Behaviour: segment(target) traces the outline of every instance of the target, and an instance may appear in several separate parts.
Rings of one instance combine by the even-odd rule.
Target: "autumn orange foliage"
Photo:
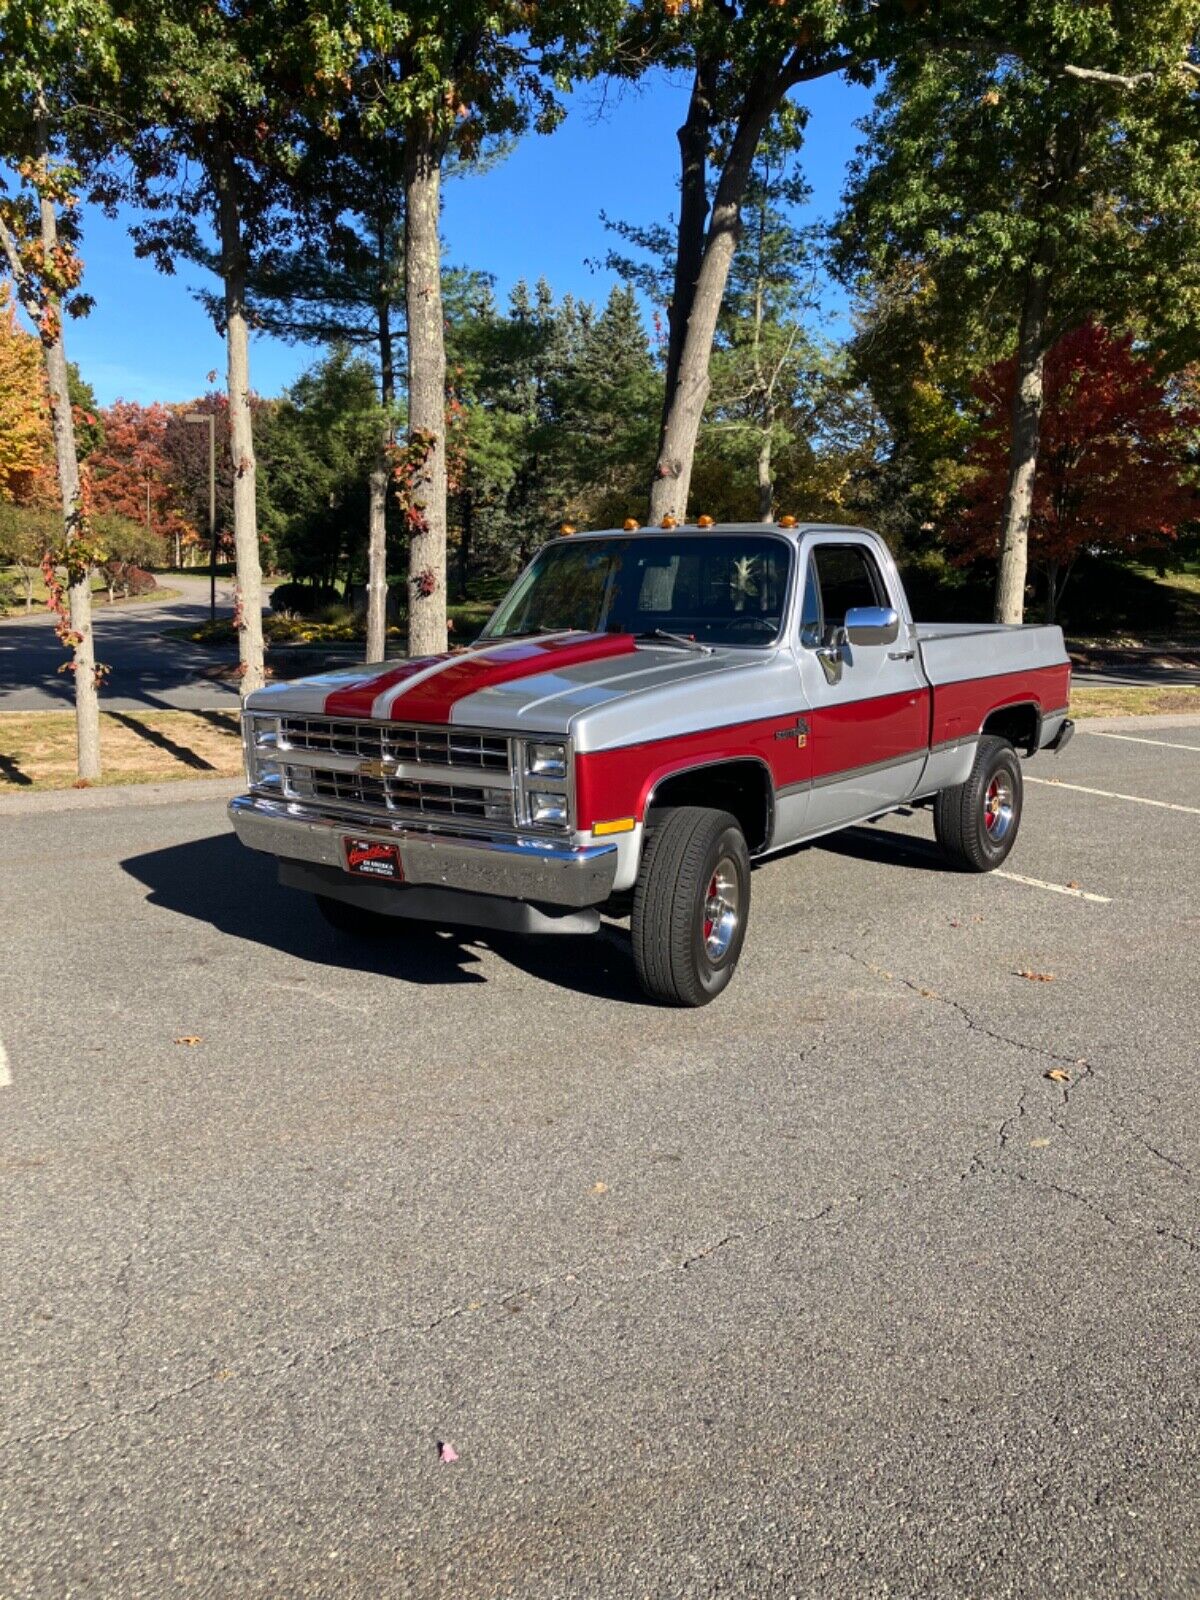
[[[178,534],[186,543],[196,538],[194,530],[178,508],[178,487],[173,478],[172,466],[163,445],[173,413],[170,407],[157,403],[146,406],[119,400],[101,412],[104,442],[89,458],[88,465],[95,511],[120,515],[138,524],[148,523],[153,532],[169,542]]]
[[[53,452],[41,351],[38,340],[20,329],[7,286],[0,283],[0,499],[24,505],[53,503]]]

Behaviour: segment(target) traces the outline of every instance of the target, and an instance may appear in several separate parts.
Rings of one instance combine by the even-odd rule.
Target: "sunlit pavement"
[[[681,1014],[642,1002],[619,928],[593,941],[504,942],[427,931],[377,947],[341,943],[305,901],[274,886],[270,863],[237,847],[217,801],[3,816],[0,881],[0,1249],[4,1442],[0,1457],[0,1595],[427,1596],[1186,1596],[1200,1589],[1198,1288],[1200,721],[1080,733],[1063,756],[1028,763],[1024,827],[1005,879],[942,871],[924,812],[859,830],[756,871],[751,932],[736,984],[710,1009]]]

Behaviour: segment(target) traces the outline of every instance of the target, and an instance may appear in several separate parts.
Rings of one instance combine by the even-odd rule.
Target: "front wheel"
[[[651,997],[676,1006],[699,1007],[715,999],[730,982],[742,950],[750,904],[750,860],[745,838],[737,821],[730,813],[685,805],[663,813],[650,834],[634,894],[631,928],[635,964],[641,988]]]
[[[1022,773],[1016,750],[1008,741],[991,735],[979,739],[975,762],[965,783],[937,794],[934,806],[935,835],[946,857],[962,870],[977,872],[992,871],[1003,863],[1014,845],[1020,825],[1023,799]]]

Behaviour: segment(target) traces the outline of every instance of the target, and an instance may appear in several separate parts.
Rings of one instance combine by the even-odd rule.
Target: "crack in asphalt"
[[[962,1183],[985,1174],[1040,1189],[1078,1204],[1119,1234],[1132,1239],[1150,1234],[1200,1254],[1200,1242],[1171,1226],[1136,1217],[1123,1221],[1094,1198],[1055,1180],[1033,1176],[975,1151],[966,1167],[951,1177],[931,1173],[828,1201],[813,1213],[771,1218],[748,1228],[733,1229],[681,1256],[674,1256],[636,1274],[593,1275],[574,1266],[525,1284],[493,1285],[478,1291],[476,1298],[444,1308],[425,1321],[399,1321],[354,1331],[315,1350],[296,1350],[283,1359],[258,1367],[219,1366],[140,1405],[120,1406],[119,1394],[133,1317],[132,1275],[134,1264],[149,1238],[150,1218],[127,1169],[118,1166],[118,1178],[141,1214],[133,1239],[113,1282],[120,1308],[114,1337],[116,1374],[110,1411],[54,1433],[37,1433],[0,1442],[1,1449],[64,1444],[89,1431],[156,1415],[162,1408],[200,1394],[223,1382],[256,1383],[284,1377],[303,1367],[320,1368],[355,1348],[389,1337],[426,1337],[472,1313],[503,1308],[514,1313],[535,1302],[544,1291],[564,1284],[579,1285],[567,1305],[546,1308],[546,1326],[554,1326],[591,1295],[630,1287],[665,1274],[690,1272],[721,1253],[774,1231],[817,1224],[845,1207],[880,1203],[900,1193],[942,1182]],[[978,1019],[963,1003],[842,947],[832,947],[834,952],[877,977],[952,1010],[969,1031],[1022,1052],[1073,1069],[1074,1081],[1059,1084],[1058,1109],[1049,1111],[1049,1123],[1067,1133],[1065,1115],[1080,1087],[1098,1077],[1091,1062],[995,1030]],[[1110,1106],[1101,1108],[1142,1148],[1190,1183],[1192,1173],[1184,1163],[1162,1151]],[[1036,1086],[1028,1084],[996,1131],[997,1154],[1016,1144],[1016,1127],[1030,1115],[1027,1104]],[[805,1056],[817,1048],[815,1042],[802,1048]]]
[[[1087,1068],[1082,1076],[1087,1077],[1092,1072],[1087,1062],[1079,1057],[1069,1056],[1042,1046],[996,1031],[978,1020],[962,1003],[902,975],[885,968],[841,946],[832,946],[833,951],[884,980],[898,984],[923,998],[932,1000],[951,1009],[959,1015],[971,1032],[977,1032],[992,1040],[1064,1065]]]

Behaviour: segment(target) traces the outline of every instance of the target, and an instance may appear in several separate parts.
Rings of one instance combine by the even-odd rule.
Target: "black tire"
[[[730,813],[685,805],[661,813],[650,832],[634,894],[631,924],[633,951],[638,980],[645,994],[670,1005],[699,1008],[716,998],[730,982],[742,950],[750,907],[750,860],[745,838],[737,821]],[[720,869],[721,888],[709,900]],[[719,908],[721,915],[715,920],[705,914]]]
[[[1006,739],[984,735],[979,741],[974,764],[965,783],[938,793],[934,805],[935,835],[946,857],[962,871],[991,872],[1003,863],[1015,843],[1020,825],[1023,801],[1022,771],[1016,750]]]
[[[332,896],[316,894],[314,898],[318,909],[325,922],[340,933],[354,938],[376,940],[396,936],[409,926],[407,920],[367,910]]]

